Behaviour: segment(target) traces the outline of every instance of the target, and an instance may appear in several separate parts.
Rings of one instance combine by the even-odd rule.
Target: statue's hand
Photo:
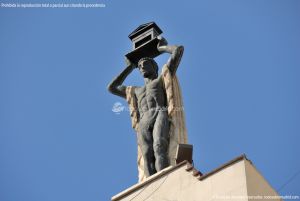
[[[157,46],[159,47],[162,46],[168,45],[168,41],[163,37],[161,36],[157,36],[157,38],[159,41]]]
[[[159,42],[157,46],[159,49],[160,46],[164,46],[168,45],[168,44],[167,40],[163,37],[161,36],[156,37],[158,38]]]

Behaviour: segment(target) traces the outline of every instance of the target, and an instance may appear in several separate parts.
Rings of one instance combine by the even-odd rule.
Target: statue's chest
[[[160,78],[160,77],[156,79],[146,85],[145,88],[147,94],[161,92],[159,91],[163,91],[163,87],[162,80]]]
[[[164,97],[165,92],[164,91],[162,80],[160,77],[146,84],[146,86],[141,87],[137,89],[136,90],[136,96],[138,100],[139,105],[143,105],[144,102],[150,101],[153,99],[157,100],[158,96],[160,100],[161,98],[159,97]]]

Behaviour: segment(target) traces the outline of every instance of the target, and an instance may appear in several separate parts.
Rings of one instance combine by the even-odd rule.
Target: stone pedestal
[[[282,200],[277,193],[269,184],[257,170],[254,166],[251,161],[247,159],[245,155],[239,157],[206,174],[202,174],[186,161],[180,163],[173,167],[170,167],[163,170],[148,178],[144,181],[135,185],[112,197],[112,201],[185,201],[209,201],[226,200],[243,201],[254,200],[263,201],[267,200],[278,201]]]

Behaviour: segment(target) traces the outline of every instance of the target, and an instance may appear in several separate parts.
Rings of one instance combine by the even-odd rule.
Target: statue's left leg
[[[155,158],[155,165],[156,171],[159,171],[169,166],[168,152],[169,142],[169,129],[170,125],[167,112],[165,111],[159,111],[159,112],[156,119],[153,130],[153,146]]]

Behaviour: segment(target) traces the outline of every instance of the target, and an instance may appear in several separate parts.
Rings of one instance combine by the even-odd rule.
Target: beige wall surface
[[[278,198],[278,194],[257,170],[249,161],[245,161],[245,169],[247,181],[247,187],[248,195],[252,197],[257,201],[279,201],[283,199]]]
[[[278,195],[248,160],[243,159],[223,168],[200,180],[198,175],[198,177],[193,176],[192,172],[186,170],[187,166],[185,165],[162,176],[157,176],[156,179],[141,187],[137,185],[130,189],[130,193],[126,190],[117,195],[112,198],[113,201],[189,201],[219,201],[224,200],[245,201],[252,200],[253,196],[259,195],[268,196],[276,196]],[[268,199],[267,200],[278,201],[281,199]]]

